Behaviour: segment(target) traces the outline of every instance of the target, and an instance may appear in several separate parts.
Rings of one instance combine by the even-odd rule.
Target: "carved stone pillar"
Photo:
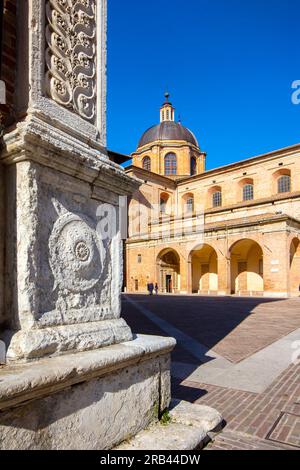
[[[120,315],[120,287],[122,275],[122,246],[118,229],[111,239],[104,240],[97,228],[102,219],[97,214],[104,204],[109,204],[115,212],[115,221],[119,216],[119,197],[128,194],[138,188],[138,183],[125,175],[121,169],[109,161],[106,154],[105,113],[106,2],[102,0],[34,0],[20,2],[18,31],[21,46],[17,75],[22,80],[16,98],[18,112],[25,116],[13,131],[4,136],[5,147],[0,158],[7,167],[7,243],[6,317],[10,320],[5,334],[9,360],[29,359],[76,350],[88,350],[133,339],[130,329]]]

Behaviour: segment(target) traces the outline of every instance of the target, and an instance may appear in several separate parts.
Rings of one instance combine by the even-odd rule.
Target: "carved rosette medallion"
[[[46,63],[47,69],[46,80],[47,94],[57,103],[77,113],[84,119],[95,122],[96,105],[96,0],[48,0],[46,4],[46,14],[47,18],[46,35],[47,46],[46,53]]]
[[[102,241],[93,227],[93,223],[84,216],[68,213],[61,216],[56,222],[49,240],[50,264],[55,280],[55,288],[76,293],[84,292],[94,288],[101,279],[105,259],[105,252]]]

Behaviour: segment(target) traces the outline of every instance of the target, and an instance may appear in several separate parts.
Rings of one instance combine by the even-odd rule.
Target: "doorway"
[[[160,254],[157,259],[157,276],[159,288],[159,292],[170,293],[176,293],[180,288],[180,259],[178,253],[171,249],[165,249]]]
[[[173,288],[172,275],[166,275],[166,289],[167,293],[171,293],[173,292]]]

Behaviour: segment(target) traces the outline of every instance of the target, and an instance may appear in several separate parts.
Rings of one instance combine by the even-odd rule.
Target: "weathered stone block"
[[[162,408],[170,404],[170,373],[165,369],[170,359],[169,354],[176,342],[170,338],[140,337],[133,341],[100,350],[42,360],[28,365],[11,366],[0,372],[0,449],[88,449],[93,450],[108,449],[133,436],[153,422],[157,421]]]
[[[133,337],[125,321],[121,319],[120,291],[122,279],[122,246],[118,226],[112,237],[105,237],[99,228],[103,215],[98,217],[98,208],[109,202],[115,213],[118,221],[118,199],[117,194],[106,196],[104,191],[92,196],[90,184],[51,168],[45,167],[35,162],[25,161],[8,168],[9,201],[11,209],[8,213],[9,236],[7,240],[7,255],[6,310],[10,319],[10,330],[5,335],[8,345],[8,359],[28,359],[70,350],[87,350],[129,340]],[[10,341],[10,337],[16,330],[20,331]]]

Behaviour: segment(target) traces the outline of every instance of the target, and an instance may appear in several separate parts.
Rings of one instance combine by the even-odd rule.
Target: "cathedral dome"
[[[171,121],[164,121],[159,124],[152,127],[147,130],[142,136],[137,147],[140,148],[150,143],[157,141],[185,141],[197,147],[199,147],[197,140],[193,133],[179,122],[175,122],[170,120]]]

